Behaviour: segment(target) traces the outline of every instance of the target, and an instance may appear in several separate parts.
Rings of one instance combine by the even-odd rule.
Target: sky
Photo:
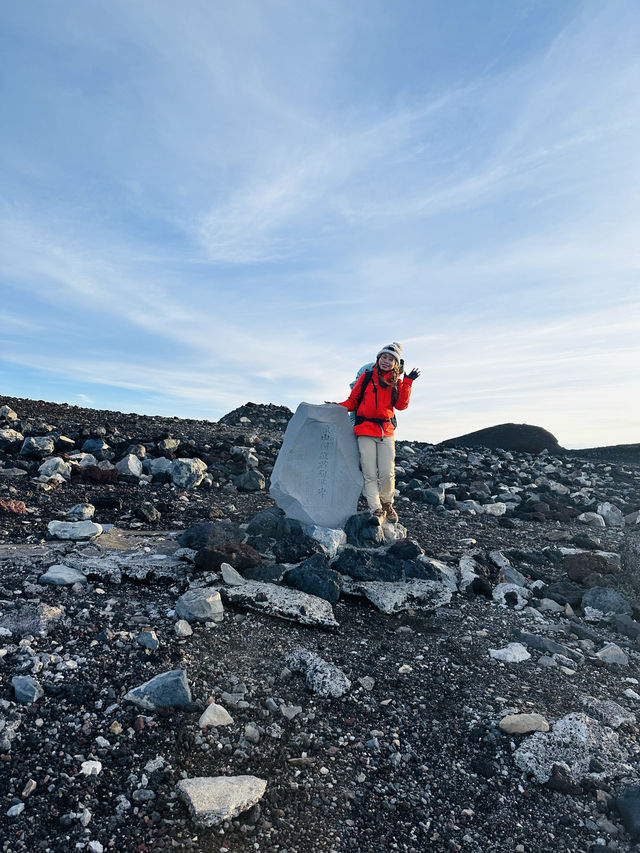
[[[402,342],[407,365],[421,369],[408,410],[400,414],[397,438],[435,442],[506,421],[543,425],[567,448],[640,441],[640,4],[632,0],[137,0],[51,0],[4,4],[0,26],[0,394],[121,411],[215,419],[248,401],[288,405],[344,400],[356,371],[390,341]]]

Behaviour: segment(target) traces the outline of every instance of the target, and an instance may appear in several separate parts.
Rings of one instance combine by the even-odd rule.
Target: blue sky
[[[398,437],[432,442],[504,421],[537,423],[549,429],[568,447],[640,441],[640,6],[633,0],[420,0],[224,0],[50,0],[45,3],[5,3],[0,30],[2,137],[0,141],[0,393],[129,411],[215,419],[246,401],[286,404],[344,399],[355,371],[392,339],[403,342],[408,366],[422,367],[409,410],[401,415]]]

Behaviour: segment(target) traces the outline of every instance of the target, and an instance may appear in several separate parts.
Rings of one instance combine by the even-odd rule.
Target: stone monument
[[[347,411],[344,407],[332,404],[318,405],[303,402],[298,407],[287,428],[271,477],[270,493],[278,506],[290,517],[305,523],[332,528],[342,528],[349,517],[357,512],[357,502],[363,486],[363,480],[359,465],[359,455],[356,441]]]

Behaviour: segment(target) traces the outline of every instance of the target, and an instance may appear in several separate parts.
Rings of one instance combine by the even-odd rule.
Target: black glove
[[[414,368],[407,374],[407,379],[413,380],[417,379],[420,375],[421,373],[420,369]]]

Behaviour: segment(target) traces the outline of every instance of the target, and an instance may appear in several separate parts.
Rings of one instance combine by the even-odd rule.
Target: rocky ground
[[[630,461],[398,443],[399,525],[380,528],[363,512],[348,528],[348,545],[325,534],[319,540],[271,509],[267,483],[290,413],[282,407],[246,405],[216,423],[130,415],[1,397],[0,439],[0,851],[48,851],[323,851],[632,851],[640,837],[639,779],[640,637],[639,554],[640,465]],[[192,779],[205,779],[210,813],[205,816]]]

